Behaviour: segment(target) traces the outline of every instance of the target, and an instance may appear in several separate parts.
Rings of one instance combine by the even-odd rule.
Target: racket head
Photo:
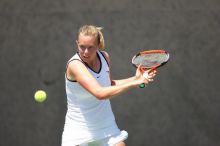
[[[168,62],[169,58],[170,58],[169,53],[168,53],[164,50],[146,50],[148,51],[144,51],[140,52],[133,57],[132,60],[132,64],[136,67],[138,67],[139,65],[143,66],[141,67],[145,69],[150,69],[155,68],[155,69],[161,66],[162,66]]]

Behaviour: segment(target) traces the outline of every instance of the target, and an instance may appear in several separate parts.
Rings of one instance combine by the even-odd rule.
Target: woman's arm
[[[130,77],[134,79],[124,79],[128,81],[124,83],[119,85],[112,86],[106,87],[102,87],[90,73],[87,69],[85,65],[81,62],[77,60],[70,62],[67,68],[67,75],[68,77],[72,77],[84,88],[89,92],[96,97],[101,100],[104,99],[108,99],[120,94],[126,91],[131,88],[137,87],[139,84],[144,83],[148,84],[148,79],[147,79],[141,76],[143,75],[138,76]],[[136,74],[140,74],[140,67],[139,67]]]
[[[135,80],[135,76],[125,79],[117,80],[111,80],[111,82],[112,86],[126,84],[124,83],[130,82]]]

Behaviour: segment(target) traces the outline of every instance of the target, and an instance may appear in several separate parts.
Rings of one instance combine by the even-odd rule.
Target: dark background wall
[[[112,105],[119,127],[129,132],[129,137],[126,142],[128,146],[220,146],[220,85],[219,81],[220,67],[220,0],[214,0],[108,0],[33,0],[0,0],[0,129],[0,146],[59,146],[61,142],[61,137],[66,109],[66,101],[64,85],[64,77],[66,61],[75,53],[75,35],[80,25],[91,24],[104,27],[107,50],[111,56],[113,78],[118,79],[134,75],[134,69],[130,63],[131,57],[140,50],[165,48],[171,55],[171,60],[166,67],[159,69],[158,74],[154,82],[144,89],[133,89],[122,95],[112,100]],[[44,89],[48,94],[48,98],[43,104],[37,104],[32,97],[37,89]]]

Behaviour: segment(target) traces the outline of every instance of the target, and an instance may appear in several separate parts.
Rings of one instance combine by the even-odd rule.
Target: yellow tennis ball
[[[47,96],[46,92],[42,90],[39,90],[35,92],[34,97],[35,101],[39,102],[40,103],[45,101],[47,97]]]

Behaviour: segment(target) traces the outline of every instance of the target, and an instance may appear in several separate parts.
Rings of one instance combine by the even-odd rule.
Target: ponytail
[[[99,41],[98,39],[99,43],[99,48],[101,49],[105,49],[105,43],[103,34],[101,30],[104,28],[101,27],[96,27],[96,28],[98,31],[98,37]]]

